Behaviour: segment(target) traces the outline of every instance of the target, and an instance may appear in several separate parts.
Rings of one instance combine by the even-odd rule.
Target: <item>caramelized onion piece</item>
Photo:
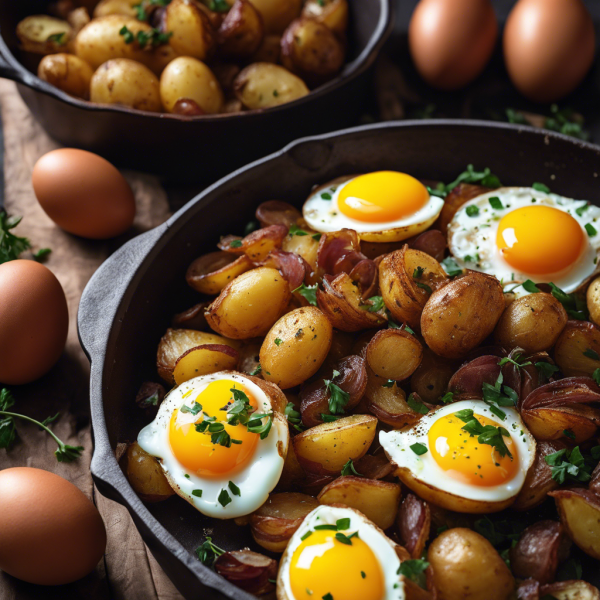
[[[362,299],[365,301],[376,295],[378,284],[378,268],[375,261],[367,259],[362,259],[353,267],[349,273],[350,278],[354,281],[359,283],[360,286]]]
[[[503,384],[514,390],[519,394],[521,386],[521,379],[518,367],[508,363],[501,367],[499,364],[500,360],[498,356],[486,355],[474,359],[465,364],[453,375],[448,385],[448,390],[455,393],[467,394],[471,397],[483,397],[482,392],[484,382],[491,385],[495,384],[501,371],[503,375]]]
[[[539,600],[539,582],[532,579],[528,579],[521,582],[518,587],[516,591],[518,600]]]
[[[255,215],[260,224],[264,228],[273,225],[282,225],[289,229],[290,225],[297,224],[302,217],[300,211],[290,204],[282,201],[272,200],[261,203],[257,209]]]
[[[428,504],[413,494],[408,494],[400,506],[396,520],[400,542],[406,549],[410,553],[412,558],[417,559],[421,557],[430,533],[431,519],[431,514]]]
[[[345,256],[352,253],[360,254],[360,240],[356,231],[349,229],[342,229],[339,231],[323,234],[319,243],[317,263],[319,274],[338,274],[344,271],[343,266],[348,266],[342,262]],[[337,264],[340,264],[337,273],[335,269]],[[352,268],[356,262],[349,267]],[[366,258],[363,254],[361,258]]]
[[[522,403],[522,409],[526,410],[535,408],[565,406],[576,404],[586,404],[594,402],[600,402],[600,387],[595,383],[593,379],[585,377],[571,377],[551,382],[539,387],[529,394]]]
[[[307,274],[312,271],[311,267],[302,257],[297,254],[277,249],[271,251],[264,261],[261,262],[260,265],[277,269],[288,282],[291,291],[297,289],[303,282]]]
[[[204,315],[205,310],[210,304],[210,302],[202,302],[193,306],[187,310],[175,315],[172,320],[172,328],[179,328],[190,329],[202,331],[209,329]]]
[[[440,262],[444,259],[444,256],[447,245],[445,237],[440,230],[432,229],[422,233],[414,238],[406,241],[410,248],[421,251],[431,256]]]
[[[275,585],[269,580],[274,580],[277,575],[277,562],[273,559],[258,553],[247,550],[225,552],[216,561],[214,567],[217,573],[238,587],[252,594],[262,595],[275,591]]]
[[[373,455],[367,454],[354,463],[355,470],[363,477],[371,479],[383,479],[392,474],[396,467],[391,463],[389,461],[383,452],[378,453]]]

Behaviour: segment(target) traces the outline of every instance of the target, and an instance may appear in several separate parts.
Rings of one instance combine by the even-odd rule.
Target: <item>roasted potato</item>
[[[562,304],[549,293],[535,293],[514,300],[505,310],[497,324],[494,333],[495,340],[499,345],[508,350],[518,347],[522,348],[526,354],[549,350],[555,343],[568,321],[568,316]]]
[[[22,47],[25,51],[44,55],[61,52],[64,52],[74,32],[68,22],[45,15],[33,15],[21,20],[17,26],[16,33]]]
[[[123,15],[131,17],[136,17],[137,13],[134,6],[140,4],[142,0],[101,0],[94,9],[93,16],[96,18],[111,15]]]
[[[514,579],[506,564],[488,540],[471,529],[455,528],[443,532],[432,542],[428,550],[427,558],[433,570],[435,587],[437,591],[439,600],[507,600],[512,599],[515,585]]]
[[[275,64],[279,62],[281,50],[281,36],[278,34],[268,34],[263,36],[262,41],[258,49],[251,57],[251,62],[260,62],[273,63]]]
[[[587,307],[589,312],[590,318],[596,325],[600,325],[600,277],[596,277],[589,286],[586,293]]]
[[[249,0],[237,0],[234,4],[223,21],[217,33],[217,40],[220,52],[225,56],[235,58],[246,58],[257,52],[261,45],[264,33],[264,28],[261,16],[257,10]]]
[[[304,4],[301,15],[303,17],[312,19],[324,24],[338,36],[343,36],[348,26],[348,17],[349,9],[347,0],[307,0]]]
[[[173,375],[176,385],[179,385],[195,377],[214,373],[225,370],[232,370],[236,367],[239,360],[239,353],[234,349],[226,345],[207,344],[190,349],[178,358],[174,368]]]
[[[271,252],[280,248],[288,232],[286,226],[279,224],[275,224],[259,229],[240,239],[236,236],[226,236],[221,239],[218,245],[222,250],[235,254],[246,254],[250,260],[256,263],[265,261]]]
[[[330,422],[326,422],[311,428],[299,434],[292,438],[295,453],[299,462],[305,470],[318,474],[338,474],[349,459],[357,460],[366,454],[376,434],[377,419],[369,415],[353,415]]]
[[[447,280],[447,275],[441,266],[435,259],[421,251],[411,249],[406,246],[383,257],[379,265],[379,280],[382,297],[386,307],[396,321],[406,323],[413,329],[419,330],[422,310],[430,295],[433,288]],[[420,276],[415,279],[415,274]]]
[[[265,335],[279,317],[287,305],[291,297],[291,293],[287,282],[276,269],[260,267],[240,275],[226,286],[216,300],[209,306],[206,316],[209,326],[218,333],[233,339],[247,339],[261,335]]]
[[[418,394],[423,401],[431,403],[438,403],[447,390],[448,384],[456,369],[452,362],[437,355],[426,347],[423,350],[423,358],[421,363],[411,377],[410,382],[410,386],[411,392]]]
[[[90,96],[90,83],[94,73],[90,66],[84,61],[75,55],[64,53],[57,53],[44,56],[40,62],[38,68],[38,77],[53,85],[59,89],[72,96],[87,100]]]
[[[246,255],[238,256],[225,252],[219,251],[206,254],[195,260],[188,268],[186,275],[186,280],[189,285],[200,293],[211,295],[219,294],[225,286],[239,275],[251,269],[253,265],[249,258]]]
[[[425,305],[421,317],[421,331],[426,343],[436,354],[449,358],[460,358],[465,356],[467,352],[479,345],[494,329],[505,307],[503,289],[499,281],[494,277],[483,273],[471,271],[465,275],[452,281],[433,293]]]
[[[289,443],[288,452],[284,463],[283,470],[276,488],[278,492],[298,490],[306,479],[306,474],[299,462],[294,451],[293,443]]]
[[[299,493],[277,493],[271,495],[265,504],[252,514],[250,521],[252,536],[259,545],[272,552],[283,552],[290,538],[300,525],[306,515],[319,506],[319,501],[314,497]]]
[[[162,108],[159,87],[159,81],[152,71],[141,63],[125,58],[111,59],[100,66],[93,75],[90,86],[90,98],[92,102],[103,104],[116,104],[130,107],[139,110],[154,112],[160,112]]]
[[[211,69],[198,59],[187,56],[183,56],[174,59],[166,66],[161,75],[160,82],[160,97],[165,110],[171,113],[192,115],[211,114],[221,112],[225,98],[220,86]],[[194,109],[194,113],[190,113],[190,106]]]
[[[331,79],[341,68],[344,62],[344,49],[341,43],[332,31],[325,25],[309,18],[301,18],[293,21],[284,32],[281,41],[281,61],[284,67],[301,77],[306,83],[313,87]]]
[[[144,451],[136,441],[128,445],[125,457],[125,473],[130,484],[143,501],[148,502],[155,502],[164,500],[171,496],[175,493],[168,481],[157,459]]]
[[[263,377],[268,381],[275,383],[282,389],[287,389],[295,386],[305,381],[317,372],[323,363],[330,349],[332,340],[332,326],[326,317],[318,308],[310,306],[296,309],[286,314],[274,324],[264,340],[260,352],[260,361]]]
[[[325,486],[318,496],[320,504],[342,504],[361,512],[382,529],[387,529],[395,522],[401,495],[401,488],[398,484],[352,476],[342,476]]]
[[[399,381],[406,379],[412,375],[421,362],[423,354],[423,348],[415,336],[403,330],[397,329],[388,329],[377,332],[366,347],[366,359],[371,369],[378,377]]]
[[[236,96],[247,109],[263,109],[293,101],[309,93],[305,83],[299,78],[281,66],[265,62],[258,62],[250,65],[241,71],[234,81],[234,90]]]
[[[600,327],[590,322],[570,320],[564,328],[555,345],[554,352],[555,361],[566,377],[585,376],[591,377],[596,368],[600,368]]]
[[[217,573],[238,587],[252,594],[259,596],[269,594],[274,591],[275,587],[273,582],[277,575],[277,562],[273,559],[249,550],[243,550],[226,552],[218,557],[213,567]]]
[[[586,581],[574,580],[567,580],[544,585],[539,588],[539,596],[542,600],[551,598],[557,600],[600,600],[600,593],[598,589]]]
[[[411,555],[412,558],[417,559],[421,558],[430,535],[431,523],[431,511],[428,504],[413,494],[408,494],[400,506],[397,517],[396,522],[398,534],[401,543]]]
[[[317,255],[319,243],[310,235],[302,236],[293,235],[293,236],[288,235],[283,239],[282,246],[282,250],[295,253],[302,257],[310,266],[314,272],[316,271],[317,265]]]
[[[216,47],[216,35],[208,15],[195,3],[188,0],[172,0],[167,6],[164,18],[164,29],[172,34],[169,39],[169,44],[178,56],[189,57],[203,61],[210,57]]]
[[[292,20],[299,16],[302,5],[302,0],[252,0],[252,3],[261,15],[266,34],[281,34],[286,28]]]

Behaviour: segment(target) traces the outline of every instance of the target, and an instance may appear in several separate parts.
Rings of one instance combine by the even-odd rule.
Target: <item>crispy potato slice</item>
[[[361,512],[370,519],[379,527],[385,530],[393,524],[396,518],[401,495],[401,488],[398,484],[352,476],[342,476],[325,486],[318,496],[320,503],[329,505],[342,504]]]
[[[45,55],[65,51],[70,40],[73,34],[72,28],[68,22],[45,15],[33,15],[27,17],[18,23],[16,33],[24,51]]]
[[[228,345],[206,344],[190,349],[178,358],[173,372],[173,376],[176,384],[179,385],[195,377],[214,373],[225,370],[234,370],[239,360],[239,353]]]
[[[412,375],[421,362],[423,354],[423,348],[415,336],[403,330],[397,329],[388,329],[377,332],[366,347],[366,359],[372,371],[379,377],[399,381],[406,379]]]
[[[399,538],[402,544],[411,555],[412,559],[417,559],[421,558],[430,534],[431,522],[431,512],[428,504],[413,494],[408,494],[400,506],[397,516],[396,522]]]
[[[541,586],[539,592],[541,598],[545,598],[549,597],[558,600],[600,600],[600,591],[595,587],[586,581],[574,580],[569,580],[554,583],[547,585]]]
[[[342,36],[345,33],[348,26],[348,17],[349,9],[347,0],[307,0],[304,5],[301,13],[302,17],[311,18],[325,25],[338,36]]]
[[[123,459],[125,462],[125,473],[129,482],[134,490],[143,501],[148,502],[157,502],[167,499],[175,493],[164,474],[162,469],[157,459],[144,451],[136,441],[128,445],[126,453]]]
[[[259,49],[264,35],[264,28],[261,16],[252,3],[247,0],[236,0],[223,21],[217,33],[217,39],[219,50],[223,55],[235,58],[244,58],[250,56]]]
[[[333,277],[327,275],[323,279],[323,290],[317,289],[317,302],[320,308],[335,328],[343,331],[350,332],[379,327],[385,323],[384,317],[377,313],[367,311],[368,305],[363,305],[359,289],[346,272]]]
[[[561,521],[569,536],[578,547],[597,560],[600,560],[600,499],[594,493],[582,488],[574,488],[572,489],[562,489],[551,491],[548,495],[554,498]]]
[[[446,280],[447,276],[440,264],[434,258],[423,252],[411,249],[406,245],[400,250],[395,251],[383,258],[379,265],[379,279],[382,297],[386,307],[397,321],[408,324],[412,328],[418,330],[420,326],[421,313],[431,293],[427,288],[432,289]],[[419,274],[420,278],[415,278],[414,274]],[[427,287],[420,287],[416,284],[420,284]]]
[[[192,288],[201,293],[209,295],[215,295],[220,293],[224,287],[239,275],[249,270],[253,267],[251,260],[245,255],[237,257],[227,252],[220,251],[206,254],[200,257],[191,263],[186,273],[186,281]]]
[[[600,327],[589,322],[569,320],[555,344],[554,355],[555,361],[566,377],[585,376],[591,377],[596,368],[600,368]]]
[[[355,461],[366,454],[376,434],[377,419],[370,415],[351,415],[332,422],[326,422],[311,428],[297,435],[292,439],[296,455],[300,464],[308,471],[323,475],[339,473],[349,459]]]
[[[189,329],[171,329],[170,327],[160,341],[157,353],[157,367],[159,376],[169,384],[174,385],[173,372],[178,358],[187,351],[198,346],[209,344],[222,344],[230,346],[235,349],[239,349],[239,342],[227,339],[213,333],[202,332]]]
[[[503,289],[497,278],[480,272],[470,271],[465,275],[455,279],[433,293],[424,307],[421,316],[421,331],[426,343],[436,354],[449,358],[461,358],[478,345],[493,331],[505,308]]]
[[[320,504],[316,498],[302,493],[277,493],[271,495],[265,504],[251,515],[250,524],[253,538],[260,545],[271,552],[283,552],[289,540],[301,524],[305,517]]]
[[[273,592],[275,588],[273,581],[277,574],[277,562],[273,559],[258,553],[246,549],[238,551],[228,551],[217,558],[214,565],[215,571],[220,575],[238,587],[252,594],[261,596]]]

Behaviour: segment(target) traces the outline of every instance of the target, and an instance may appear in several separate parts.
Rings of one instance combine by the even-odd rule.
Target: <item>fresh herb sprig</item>
[[[511,437],[505,427],[489,425],[482,425],[475,417],[472,409],[463,409],[454,415],[466,424],[461,428],[472,436],[477,436],[478,442],[482,444],[490,445],[498,452],[501,457],[507,456],[512,459],[512,455],[508,449],[504,441],[503,437]]]
[[[207,537],[203,543],[195,551],[200,561],[206,566],[213,567],[215,562],[218,557],[225,553],[226,551],[212,543],[212,537]]]
[[[448,184],[440,184],[435,188],[428,187],[429,194],[444,198],[454,188],[461,183],[478,184],[485,187],[498,188],[502,185],[498,177],[492,174],[489,168],[485,168],[481,171],[476,171],[473,165],[469,164],[466,170],[459,174],[455,180]]]
[[[350,399],[350,394],[346,392],[332,381],[341,374],[339,371],[333,369],[332,380],[324,380],[326,388],[330,395],[328,403],[330,412],[334,415],[339,414],[344,414],[344,410]]]
[[[571,449],[562,449],[545,457],[545,462],[550,466],[552,479],[562,485],[567,481],[586,482],[591,479],[591,472],[594,465],[585,459],[578,446]]]

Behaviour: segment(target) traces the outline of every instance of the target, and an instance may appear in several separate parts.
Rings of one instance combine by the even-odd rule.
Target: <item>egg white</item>
[[[476,197],[463,205],[454,216],[448,227],[448,244],[450,252],[460,267],[479,271],[496,276],[502,283],[506,291],[511,290],[518,297],[529,294],[524,288],[517,285],[529,279],[537,283],[552,282],[566,292],[573,292],[596,271],[600,246],[600,234],[589,237],[585,229],[585,224],[592,224],[596,230],[600,232],[600,207],[590,205],[584,200],[573,200],[552,193],[548,194],[532,188],[507,187],[494,190]],[[499,223],[502,217],[512,211],[532,204],[552,207],[569,214],[581,225],[587,243],[585,248],[577,262],[560,272],[549,275],[542,275],[520,272],[506,262],[495,244]],[[503,205],[504,209],[493,209],[489,202],[490,197],[498,197]],[[475,217],[467,215],[468,206],[476,206],[480,211]],[[576,210],[588,205],[580,217]],[[473,259],[467,261],[465,257]]]
[[[502,501],[516,496],[522,488],[527,472],[535,460],[536,443],[515,409],[501,408],[507,417],[503,420],[492,413],[484,401],[466,400],[447,405],[422,417],[414,426],[400,430],[380,431],[379,441],[390,461],[399,467],[407,468],[415,479],[453,495],[473,500],[490,501]],[[465,409],[472,409],[474,413],[488,418],[509,431],[518,450],[519,462],[519,469],[513,479],[497,486],[485,487],[474,486],[449,477],[443,469],[438,465],[429,449],[428,432],[438,419]],[[417,442],[426,446],[428,451],[420,457],[409,447]]]
[[[268,436],[263,440],[258,440],[255,453],[250,462],[241,470],[218,477],[203,478],[183,467],[172,452],[169,440],[169,426],[173,411],[183,405],[192,406],[198,395],[213,381],[228,379],[240,382],[250,391],[258,403],[257,414],[270,412],[272,408],[270,399],[257,385],[240,374],[229,372],[221,372],[194,378],[173,389],[164,399],[154,420],[139,432],[138,441],[141,448],[153,456],[157,457],[175,492],[189,502],[203,514],[217,518],[235,518],[249,514],[260,507],[267,499],[269,493],[278,482],[282,471],[289,441],[289,432],[286,424],[277,418],[273,418],[273,424]],[[219,503],[218,497],[223,489],[227,490],[232,501],[224,507]],[[235,496],[228,487],[229,480],[240,488],[240,496]],[[202,490],[202,497],[192,496],[192,490]],[[201,414],[190,416],[195,422]]]
[[[385,231],[435,220],[441,211],[444,203],[442,198],[431,196],[425,205],[414,213],[400,219],[384,222],[364,222],[349,217],[340,212],[338,200],[343,186],[357,177],[355,176],[340,177],[327,185],[316,188],[303,205],[303,217],[313,230],[324,233],[338,231],[344,228],[352,229],[359,233],[378,232]],[[324,199],[323,194],[331,196],[331,200]]]
[[[350,518],[350,524],[348,532],[358,531],[358,537],[368,545],[375,555],[383,571],[385,596],[382,600],[405,600],[405,594],[404,585],[400,583],[400,578],[397,572],[401,563],[394,545],[380,529],[359,512],[345,507],[321,505],[307,515],[298,529],[291,538],[280,562],[278,581],[278,585],[283,585],[287,598],[294,600],[291,585],[289,572],[292,558],[295,551],[302,542],[302,538],[308,531],[312,531],[316,525],[330,524],[334,526],[339,519]],[[332,577],[344,576],[340,573],[332,573]]]

